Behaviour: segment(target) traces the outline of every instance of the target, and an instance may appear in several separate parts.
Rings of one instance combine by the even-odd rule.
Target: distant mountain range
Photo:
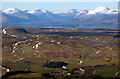
[[[112,10],[106,7],[99,7],[93,10],[80,10],[76,9],[66,10],[62,12],[51,12],[47,10],[37,9],[39,10],[20,10],[16,8],[9,8],[5,10],[0,11],[1,13],[2,11],[2,19],[3,27],[12,26],[17,26],[15,25],[26,27],[38,27],[42,28],[40,27],[51,26],[66,26],[70,27],[79,26],[91,26],[106,27],[110,27],[112,28],[117,27],[118,23],[118,10]]]

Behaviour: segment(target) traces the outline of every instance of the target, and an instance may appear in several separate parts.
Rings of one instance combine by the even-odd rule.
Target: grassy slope
[[[26,66],[24,62],[26,61],[30,61],[31,63],[28,69],[36,73],[32,74],[32,76],[40,76],[40,72],[41,73],[51,72],[51,70],[59,70],[59,68],[56,69],[46,68],[42,65],[48,61],[52,60],[57,61],[63,61],[69,63],[66,67],[70,69],[72,69],[76,67],[94,65],[103,64],[107,64],[109,65],[117,62],[117,58],[116,53],[117,55],[117,46],[114,46],[106,48],[106,47],[99,45],[92,46],[87,43],[94,43],[98,42],[100,43],[104,41],[104,43],[115,43],[116,41],[117,40],[109,36],[88,36],[88,38],[85,37],[87,36],[73,36],[73,38],[70,38],[70,36],[49,35],[43,34],[37,34],[39,35],[39,39],[38,39],[35,37],[30,37],[32,36],[36,36],[33,34],[26,34],[21,36],[22,35],[18,34],[16,35],[20,36],[18,40],[18,38],[10,38],[3,38],[3,45],[7,47],[9,49],[5,49],[3,46],[3,64],[11,69],[11,71],[24,70],[25,66]],[[24,43],[17,46],[16,53],[17,57],[24,57],[26,58],[18,62],[12,62],[17,59],[17,58],[10,54],[12,50],[12,43],[13,45],[15,41],[18,41],[23,40],[22,37],[24,36],[28,38],[25,40],[28,40],[28,41]],[[96,74],[100,74],[103,76],[109,76],[115,74],[116,70],[116,68],[112,67],[111,68],[103,67],[104,68],[99,68],[96,70]],[[36,50],[31,47],[36,44],[36,41],[42,41],[43,43],[44,44],[40,45],[38,49]],[[112,57],[112,59],[110,62],[106,62],[105,59],[107,57]],[[101,51],[97,54],[96,55],[96,50],[97,52],[99,48]],[[40,51],[37,54],[37,56],[34,55],[36,51]],[[51,40],[55,40],[55,43],[50,43]],[[59,41],[64,44],[62,44],[58,45],[57,42],[59,42]],[[80,64],[78,64],[80,60],[82,60],[84,61]],[[31,43],[30,47],[26,44]],[[82,58],[79,58],[79,55],[82,55]],[[96,38],[99,38],[99,40],[96,40]],[[26,53],[21,53],[24,51]],[[31,42],[30,40],[31,38],[32,40]],[[8,46],[6,45],[8,44],[9,44]],[[109,49],[112,48],[112,50]],[[50,39],[45,39],[48,38]],[[82,38],[84,39],[79,39]],[[102,71],[105,70],[107,71]],[[4,70],[3,73],[5,72]],[[9,40],[11,39],[11,41]]]

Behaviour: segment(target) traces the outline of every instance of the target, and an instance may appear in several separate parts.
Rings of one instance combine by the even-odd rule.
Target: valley
[[[120,44],[118,41],[119,37],[114,37],[119,34],[117,30],[98,30],[90,29],[92,30],[82,29],[55,29],[49,28],[51,29],[39,28],[31,28],[9,27],[7,28],[3,28],[2,35],[2,72],[3,70],[2,75],[17,71],[32,71],[29,73],[25,74],[25,73],[13,75],[8,78],[11,79],[15,79],[18,77],[28,77],[29,79],[33,77],[37,79],[41,78],[42,79],[72,79],[85,78],[90,77],[94,79],[100,77],[100,78],[109,77],[119,77],[120,75],[118,72],[118,48]]]

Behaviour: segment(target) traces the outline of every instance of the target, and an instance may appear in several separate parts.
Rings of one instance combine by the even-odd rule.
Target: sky
[[[1,0],[4,2],[116,2],[120,1],[120,0]]]
[[[118,9],[118,2],[6,2],[8,1],[4,2],[6,1],[2,2],[2,8],[3,10],[8,8],[12,8],[25,9],[31,10],[38,9],[42,9],[52,11],[61,11],[65,10],[74,9],[86,10],[87,8],[87,10],[92,9],[94,9],[100,6],[104,6],[109,8],[112,9]]]

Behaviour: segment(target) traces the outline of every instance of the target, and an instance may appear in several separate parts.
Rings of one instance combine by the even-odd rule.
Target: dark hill
[[[27,34],[28,33],[26,29],[24,28],[7,28],[6,31],[7,29],[7,33],[12,34],[20,33],[21,34]]]

